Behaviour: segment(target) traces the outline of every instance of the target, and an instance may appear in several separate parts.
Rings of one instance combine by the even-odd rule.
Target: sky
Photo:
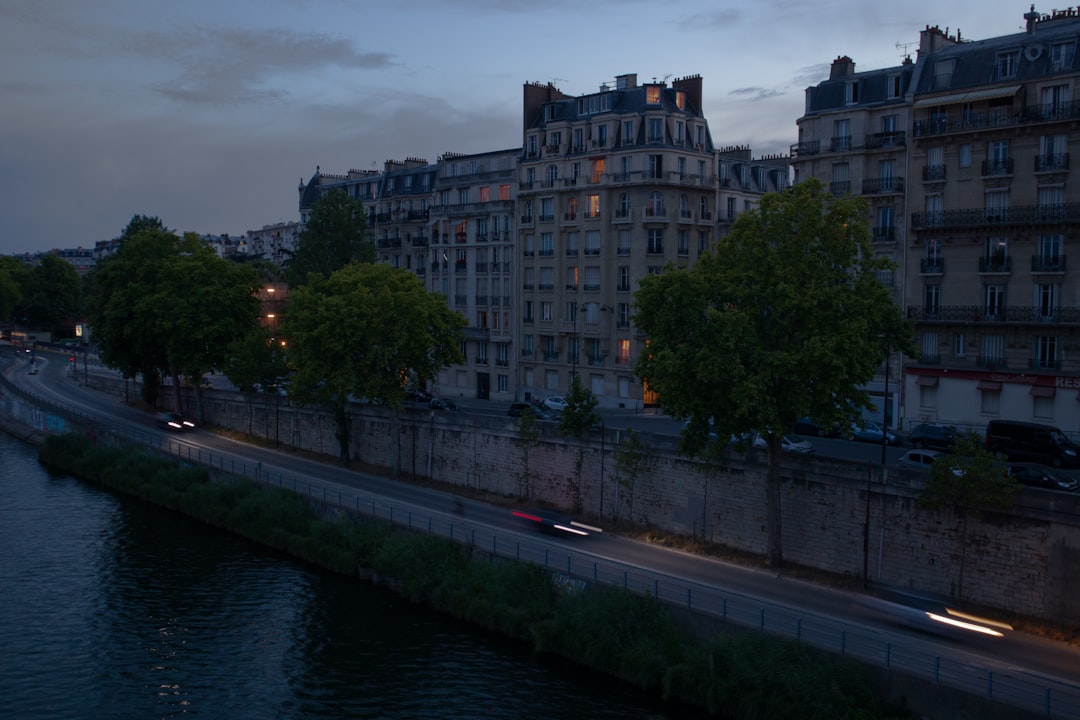
[[[620,74],[637,73],[639,82],[702,75],[704,111],[716,146],[749,145],[754,157],[787,152],[796,138],[806,88],[827,78],[831,61],[844,54],[854,59],[857,71],[894,66],[916,50],[921,28],[935,25],[973,40],[1021,32],[1030,0],[908,0],[900,3],[875,0],[754,0],[387,0],[0,0],[0,255],[82,247],[117,237],[135,214],[157,216],[171,230],[233,235],[298,218],[298,186],[320,166],[324,174],[382,168],[386,161],[415,157],[434,162],[445,152],[474,153],[522,146],[522,85],[551,82],[570,96],[594,92]]]

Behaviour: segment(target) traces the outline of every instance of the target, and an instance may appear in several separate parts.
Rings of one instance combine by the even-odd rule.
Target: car
[[[39,374],[39,369],[36,365],[31,367],[28,373],[30,375],[35,375]]]
[[[443,398],[433,397],[430,401],[429,406],[430,404],[431,409],[452,412],[456,412],[458,409],[456,404],[452,400],[448,400]]]
[[[988,423],[984,441],[985,447],[992,452],[1002,454],[1009,460],[1015,462],[1030,462],[1050,465],[1054,467],[1080,467],[1080,447],[1071,440],[1059,429],[1053,425],[1007,420],[992,420]]]
[[[513,516],[518,519],[542,532],[575,537],[584,537],[594,534],[599,534],[603,532],[600,528],[588,525],[572,519],[565,515],[548,509],[513,510]]]
[[[158,422],[160,426],[166,429],[179,432],[194,429],[195,425],[194,422],[184,418],[178,413],[172,412],[163,412],[158,415]]]
[[[896,468],[915,470],[925,472],[929,472],[932,465],[938,457],[942,455],[939,451],[924,449],[914,449],[906,452],[899,458],[896,464]]]
[[[1011,463],[1008,467],[1009,473],[1017,482],[1029,486],[1071,492],[1075,492],[1080,486],[1076,479],[1063,475],[1059,471],[1037,463]]]
[[[890,445],[894,445],[898,442],[896,435],[889,431],[884,431],[881,426],[874,422],[865,420],[860,423],[853,423],[851,427],[850,438],[859,441],[881,444],[883,441],[883,432],[885,437],[885,442]]]
[[[552,396],[545,399],[542,404],[548,409],[561,412],[567,408],[568,404],[565,398],[561,396]]]
[[[942,451],[950,451],[955,444],[956,436],[956,431],[955,427],[937,423],[922,423],[913,427],[909,434],[910,444],[917,449],[927,448]]]
[[[526,412],[532,412],[534,408],[530,403],[524,402],[511,403],[507,413],[511,417],[521,417]]]
[[[839,437],[841,434],[839,425],[834,425],[830,428],[826,428],[809,417],[804,417],[798,419],[792,428],[793,433],[804,436],[817,437],[821,436],[826,437]]]
[[[781,437],[781,448],[783,452],[789,452],[799,454],[811,454],[816,451],[812,443],[792,432]],[[758,433],[752,433],[752,439],[749,444],[756,449],[767,449],[767,442],[765,437]]]
[[[543,406],[525,402],[519,402],[517,403],[512,403],[507,414],[511,417],[520,417],[526,413],[531,413],[537,420],[550,421],[558,420],[560,414]]]

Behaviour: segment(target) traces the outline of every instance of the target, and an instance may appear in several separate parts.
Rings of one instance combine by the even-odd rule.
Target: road
[[[611,534],[594,535],[580,542],[531,534],[505,508],[469,499],[464,501],[464,516],[472,532],[489,534],[494,542],[517,543],[518,550],[541,547],[546,564],[549,554],[564,553],[575,568],[591,563],[593,568],[619,568],[618,572],[650,575],[655,583],[687,588],[699,597],[722,597],[725,618],[730,602],[760,608],[761,623],[766,626],[766,615],[783,617],[789,626],[824,626],[844,643],[847,637],[868,638],[885,652],[883,664],[898,668],[900,655],[909,653],[921,664],[945,664],[972,672],[976,678],[996,678],[995,697],[1008,696],[1011,683],[1023,688],[1004,701],[1040,708],[1042,688],[1053,688],[1054,697],[1048,717],[1080,717],[1080,650],[1019,632],[1007,632],[1003,638],[991,638],[960,631],[947,630],[926,620],[922,613],[872,597],[814,585],[783,576],[645,544]],[[65,357],[46,354],[36,362],[40,372],[32,376],[24,359],[6,372],[18,385],[44,397],[150,438],[149,442],[175,446],[174,452],[201,458],[204,452],[220,463],[237,463],[246,469],[255,465],[265,477],[291,478],[288,482],[316,484],[325,492],[354,493],[357,501],[388,503],[404,512],[439,522],[467,524],[456,518],[455,495],[312,461],[286,453],[239,443],[202,430],[179,435],[159,429],[152,415],[123,404],[122,399],[85,389],[68,376]],[[628,413],[627,423],[663,423],[663,418],[640,418]]]

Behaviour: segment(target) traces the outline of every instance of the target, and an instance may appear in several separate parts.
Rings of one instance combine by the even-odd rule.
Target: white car
[[[799,454],[811,454],[817,452],[812,443],[798,435],[792,434],[787,434],[782,437],[781,442],[781,448],[783,452],[789,452]],[[765,438],[761,434],[755,433],[753,437],[752,446],[757,449],[767,449],[767,443]]]
[[[560,412],[565,410],[568,406],[565,398],[560,396],[552,396],[547,398],[543,401],[543,405],[549,409]]]

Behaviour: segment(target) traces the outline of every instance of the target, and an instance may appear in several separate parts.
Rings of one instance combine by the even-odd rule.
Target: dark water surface
[[[71,718],[528,718],[567,720],[676,717],[633,691],[603,678],[537,658],[525,649],[404,602],[385,589],[321,573],[242,540],[72,478],[51,476],[37,463],[36,450],[0,433],[0,717],[13,720]]]

